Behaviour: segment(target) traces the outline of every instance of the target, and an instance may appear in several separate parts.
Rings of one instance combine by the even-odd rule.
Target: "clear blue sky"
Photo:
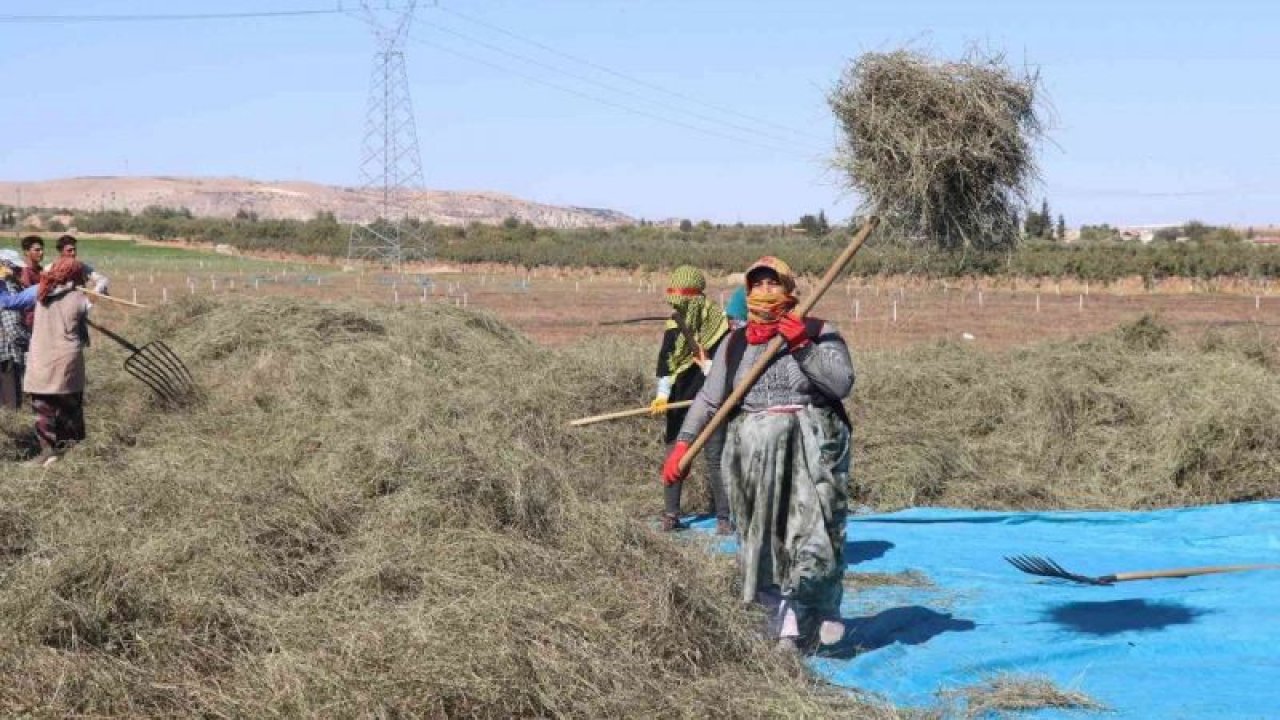
[[[612,208],[644,218],[686,217],[724,222],[781,222],[824,208],[832,219],[847,218],[854,205],[827,166],[836,130],[823,98],[848,60],[863,52],[911,47],[951,57],[975,41],[1040,69],[1055,125],[1041,153],[1043,184],[1037,191],[1074,226],[1084,223],[1142,224],[1187,220],[1244,224],[1280,223],[1280,91],[1280,3],[1249,0],[1208,2],[899,0],[895,2],[704,0],[442,0],[438,9],[425,0],[406,50],[427,188],[498,191],[550,203]],[[233,175],[266,180],[298,179],[355,185],[374,42],[366,24],[345,14],[283,18],[172,22],[0,23],[0,70],[7,107],[0,115],[0,180],[35,180],[81,175]],[[0,15],[181,13],[335,9],[337,0],[3,0]],[[591,62],[581,64],[518,38]]]

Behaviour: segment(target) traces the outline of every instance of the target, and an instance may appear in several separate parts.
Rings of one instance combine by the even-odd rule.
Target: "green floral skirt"
[[[810,622],[838,618],[844,570],[845,527],[850,463],[850,437],[849,430],[832,410],[810,406],[794,412],[741,413],[729,424],[723,456],[723,472],[730,494],[731,510],[739,535],[738,559],[742,576],[742,601],[752,602],[760,592],[780,592],[799,617]]]

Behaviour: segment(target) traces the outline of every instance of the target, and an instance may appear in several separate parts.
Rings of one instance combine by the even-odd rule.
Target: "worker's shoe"
[[[837,644],[843,639],[845,628],[844,624],[839,620],[823,620],[820,625],[818,631],[818,638],[821,645],[828,646]]]
[[[715,532],[717,536],[730,536],[734,534],[734,527],[731,521],[726,518],[717,518]]]
[[[664,512],[661,517],[661,525],[663,532],[673,532],[688,529],[681,521],[679,514],[667,513]]]
[[[42,451],[41,453],[23,462],[23,465],[27,467],[47,467],[55,463],[59,459],[59,455],[51,451]]]

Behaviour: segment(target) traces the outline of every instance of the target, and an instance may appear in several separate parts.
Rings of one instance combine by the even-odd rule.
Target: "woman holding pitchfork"
[[[665,298],[675,311],[666,326],[657,362],[657,391],[650,407],[653,414],[666,413],[665,441],[670,449],[685,418],[686,409],[667,410],[668,403],[694,399],[712,365],[711,358],[723,337],[728,333],[729,323],[721,308],[705,296],[706,280],[702,272],[692,266],[680,266],[670,276]],[[729,504],[720,471],[720,448],[725,434],[718,431],[707,445],[707,480],[717,520],[717,533],[724,535],[733,533],[729,518]],[[663,531],[672,531],[684,528],[680,521],[683,478],[668,481],[664,478],[664,511],[661,518]]]
[[[41,277],[38,285],[30,350],[22,387],[31,397],[36,416],[36,433],[40,446],[40,454],[27,462],[35,466],[47,466],[56,461],[66,449],[85,438],[83,399],[85,384],[85,350],[89,341],[86,323],[89,306],[88,299],[80,289],[86,281],[84,265],[72,257],[60,257]]]
[[[727,430],[723,448],[723,466],[740,541],[738,550],[743,602],[760,602],[771,614],[779,648],[791,651],[840,641],[844,628],[840,621],[850,449],[850,426],[842,404],[854,384],[854,372],[846,342],[831,324],[819,319],[799,317],[792,312],[797,304],[795,279],[787,264],[766,256],[746,271],[748,322],[721,343],[707,380],[691,406],[662,470],[665,482],[682,480],[681,462],[687,449],[776,335],[785,339],[785,347],[746,393]],[[719,454],[708,442],[708,455]]]

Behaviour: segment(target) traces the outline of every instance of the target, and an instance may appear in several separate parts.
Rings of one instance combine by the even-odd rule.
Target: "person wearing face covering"
[[[794,277],[787,264],[769,256],[754,263],[746,273],[748,322],[722,342],[712,362],[712,369],[685,418],[662,471],[666,480],[680,480],[679,464],[691,443],[753,366],[771,339],[781,334],[786,345],[750,389],[728,424],[721,461],[739,537],[738,556],[744,602],[758,602],[768,610],[779,649],[793,652],[839,641],[845,630],[838,614],[843,590],[845,528],[850,462],[850,425],[842,404],[854,385],[854,372],[847,344],[833,325],[817,318],[799,318],[792,312],[797,303]]]
[[[705,296],[706,279],[702,272],[692,266],[682,266],[675,269],[670,276],[665,297],[674,312],[665,329],[657,363],[657,391],[650,410],[655,414],[666,413],[666,430],[664,438],[669,450],[685,418],[686,409],[666,410],[667,403],[694,399],[712,365],[710,359],[729,328],[728,321],[720,307]],[[715,452],[707,452],[707,480],[717,521],[717,533],[726,535],[732,532],[729,522],[729,504],[721,476],[718,450],[723,440],[723,433],[717,433],[713,441]],[[671,481],[664,480],[664,510],[661,518],[664,532],[684,528],[680,521],[683,478]]]
[[[31,397],[36,416],[36,431],[41,453],[28,462],[33,465],[46,466],[57,460],[66,449],[85,438],[85,425],[83,411],[83,394],[86,376],[84,350],[89,341],[86,322],[89,305],[87,298],[80,288],[86,280],[84,265],[73,258],[65,257],[57,260],[40,278],[36,299],[30,349],[22,387]]]

